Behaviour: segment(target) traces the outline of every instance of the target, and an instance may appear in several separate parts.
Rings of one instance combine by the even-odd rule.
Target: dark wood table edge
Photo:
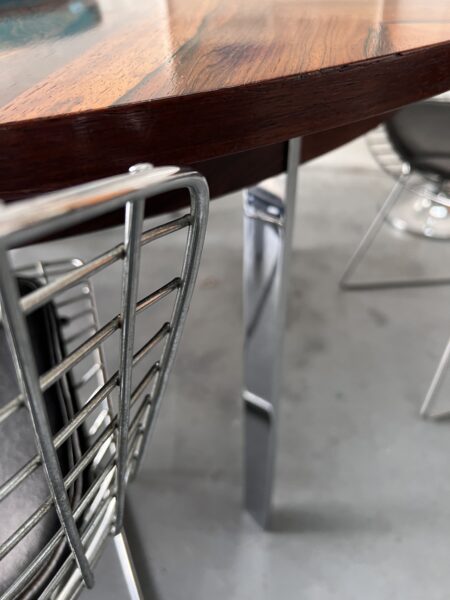
[[[444,43],[305,75],[205,93],[138,104],[112,107],[105,110],[0,125],[0,197],[8,201],[126,171],[130,164],[138,162],[190,165],[205,173],[217,172],[226,165],[243,159],[259,160],[268,153],[291,137],[304,136],[307,148],[308,138],[366,121],[382,119],[381,115],[406,104],[426,98],[450,89],[450,41]],[[249,160],[245,163],[250,175],[225,186],[209,176],[214,197],[280,172],[280,150],[267,174],[249,168]]]

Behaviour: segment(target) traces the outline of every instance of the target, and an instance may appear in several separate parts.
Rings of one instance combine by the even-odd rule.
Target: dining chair
[[[384,223],[388,221],[398,229],[442,241],[450,239],[450,137],[444,133],[450,131],[450,93],[446,93],[429,100],[411,105],[396,112],[381,126],[367,136],[369,148],[382,169],[395,179],[395,183],[350,259],[340,279],[340,287],[344,290],[370,290],[403,287],[445,285],[450,283],[450,277],[430,278],[407,278],[372,281],[355,281],[353,276]],[[432,408],[443,380],[450,357],[450,343],[449,339],[421,406],[420,416],[432,418],[441,418],[449,416],[449,412],[433,413]],[[398,208],[402,195],[406,191],[409,195],[406,201]]]
[[[129,173],[47,194],[0,209],[0,600],[75,599],[84,587],[94,587],[94,568],[108,537],[112,536],[132,599],[144,598],[136,576],[123,527],[126,487],[135,475],[155,423],[184,326],[197,275],[206,228],[209,198],[206,180],[196,172],[175,167],[157,167],[145,164],[132,167]],[[14,248],[62,234],[65,229],[96,220],[116,211],[123,213],[124,225],[117,244],[86,261],[76,259],[49,261],[36,259],[33,263],[20,267],[14,264]],[[158,238],[183,235],[181,265],[162,285],[140,280],[140,262],[146,252],[156,252]],[[149,227],[144,223],[145,209],[155,194],[187,187],[192,202],[188,213]],[[100,321],[93,284],[100,274],[117,283],[119,311]],[[160,315],[153,312],[164,303],[166,319],[158,323]],[[136,349],[137,327],[146,340]]]

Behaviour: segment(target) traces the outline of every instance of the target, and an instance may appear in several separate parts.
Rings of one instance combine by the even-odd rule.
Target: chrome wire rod
[[[129,476],[134,461],[136,457],[136,451],[138,446],[139,440],[143,433],[143,425],[145,421],[145,412],[147,409],[151,409],[152,403],[152,399],[151,394],[146,394],[133,419],[132,425],[130,428],[130,434],[128,464]]]
[[[168,322],[162,326],[158,332],[135,353],[133,361],[133,366],[134,366],[143,359],[148,352],[152,349],[167,336],[170,332],[171,327]]]
[[[48,498],[45,502],[40,505],[25,522],[10,535],[0,546],[0,561],[24,538],[47,513],[53,505],[52,499]]]
[[[176,351],[183,329],[194,288],[199,267],[202,249],[206,232],[206,225],[208,217],[209,203],[207,199],[208,189],[198,189],[190,188],[191,200],[191,226],[188,231],[187,246],[181,273],[179,288],[171,319],[171,330],[167,339],[161,360],[161,368],[155,383],[155,388],[152,395],[153,407],[148,416],[146,424],[144,422],[142,440],[133,471],[134,474],[139,467],[142,459],[144,449],[150,436],[160,408],[160,400],[164,394],[168,382],[168,378],[175,358]]]
[[[79,267],[75,268],[59,278],[39,288],[23,297],[20,302],[23,313],[28,314],[49,302],[52,298],[58,294],[68,290],[83,281],[123,258],[124,250],[122,243]]]
[[[119,371],[116,371],[113,375],[100,389],[95,392],[68,424],[63,427],[53,439],[53,443],[56,449],[62,445],[86,419],[105,398],[109,396],[119,383]],[[37,454],[26,463],[23,467],[0,486],[0,502],[6,498],[23,481],[41,464],[41,457]],[[170,325],[166,322],[156,334],[137,351],[133,358],[133,366],[135,366],[159,343],[163,340],[170,330]]]
[[[95,441],[72,468],[68,474],[64,477],[63,483],[66,490],[71,486],[91,462],[97,453],[109,438],[113,436],[119,421],[117,414],[105,428]],[[53,497],[49,497],[46,501],[39,506],[26,521],[9,536],[0,546],[0,560],[4,558],[36,525],[50,509],[54,503]],[[134,406],[159,370],[159,363],[154,363],[130,395],[130,406]],[[133,419],[133,428],[137,426],[137,414]]]
[[[0,600],[14,600],[18,597],[20,593],[28,584],[37,571],[49,560],[59,543],[64,537],[64,531],[61,527],[49,541],[46,545],[19,576],[19,577],[3,596]],[[99,490],[109,477],[113,476],[115,468],[114,457],[111,457],[109,464],[105,465],[105,468],[96,480],[92,483],[83,496],[80,502],[74,510],[74,516],[77,521],[94,499]]]
[[[145,231],[141,237],[141,245],[144,246],[156,240],[183,229],[189,226],[192,221],[190,213],[173,220]]]
[[[0,546],[0,560],[4,558],[37,524],[51,508],[54,500],[50,497],[35,510],[30,517],[5,540]],[[101,447],[114,433],[115,428],[113,424],[109,424],[95,442],[83,456],[79,462],[75,465],[64,479],[64,485],[67,490],[74,482],[77,478],[88,465]]]
[[[100,534],[99,545],[101,547],[110,533],[110,529],[108,526],[112,519],[115,503],[115,497],[107,497],[102,502],[92,520],[83,529],[81,539],[88,549],[88,556],[91,564],[94,564],[97,557],[93,555],[91,540],[96,534]],[[49,600],[53,598],[56,589],[61,584],[68,573],[72,565],[73,557],[69,555],[47,586],[39,596],[39,600]],[[65,592],[61,592],[61,597],[73,600],[78,597],[78,593],[72,592],[69,596]],[[74,575],[80,577],[76,570]],[[81,591],[82,581],[78,592]]]
[[[101,548],[110,532],[110,524],[111,520],[106,514],[108,511],[111,516],[115,510],[115,495],[110,497],[101,499],[100,503],[93,515],[93,519],[85,524],[81,529],[83,543],[87,544],[89,553],[88,556],[91,564],[95,564]],[[73,561],[73,556],[69,555],[58,573],[41,595],[40,600],[49,600],[57,586],[68,572]],[[128,459],[131,459],[139,430],[139,420],[135,418],[130,427],[130,445],[131,453]],[[81,581],[79,569],[72,576],[72,578],[78,578],[80,584],[70,596],[70,598],[74,598],[78,597],[78,593],[81,589]],[[61,592],[61,597],[66,599],[65,589],[73,590],[73,582],[69,581],[66,586]],[[148,402],[149,396],[147,394],[142,405]],[[93,537],[97,537],[97,543],[91,543]],[[114,469],[109,473],[114,474]],[[103,525],[99,524],[103,519]],[[7,600],[2,597],[0,600]]]
[[[87,587],[91,588],[94,583],[93,573],[90,567],[76,526],[67,492],[65,488],[61,469],[56,451],[52,443],[52,434],[39,382],[37,370],[24,314],[16,309],[19,304],[19,295],[17,283],[12,273],[7,254],[5,248],[0,248],[0,286],[2,290],[1,299],[2,312],[5,329],[13,356],[20,387],[27,400],[31,418],[36,436],[36,441],[45,466],[44,470],[57,513],[66,534],[70,546],[73,551]]]
[[[120,317],[118,315],[82,344],[78,347],[57,365],[48,371],[39,378],[40,390],[44,392],[65,374],[87,356],[91,352],[112,335],[120,326]],[[0,409],[0,423],[5,420],[7,416],[13,412],[24,403],[24,394],[19,394]]]
[[[39,466],[43,466],[49,489],[48,497],[40,500],[40,505],[0,546],[0,557],[24,542],[27,534],[51,509],[56,511],[62,526],[12,583],[0,600],[16,600],[54,553],[66,547],[66,556],[39,593],[40,599],[57,597],[74,598],[83,581],[89,586],[95,557],[107,534],[120,529],[126,484],[136,465],[136,458],[141,456],[149,425],[153,424],[180,336],[196,275],[205,232],[209,200],[206,182],[198,173],[173,167],[155,168],[139,165],[127,174],[49,194],[2,209],[0,226],[0,289],[3,309],[0,313],[0,326],[5,326],[19,381],[20,394],[0,410],[0,423],[26,403],[30,411],[37,447],[37,454],[0,485],[0,502],[19,487]],[[6,256],[8,250],[124,207],[127,214],[124,242],[84,263],[80,260],[38,261],[33,267],[33,274],[21,272],[24,277],[33,277],[41,286],[20,299],[16,278]],[[140,251],[145,244],[187,227],[182,274],[138,301],[137,290]],[[33,348],[23,332],[30,324],[24,316],[52,301],[61,330],[61,348],[55,348],[55,364],[39,377],[33,358]],[[99,323],[90,281],[97,273],[122,260],[122,312],[101,328]],[[186,187],[191,197],[191,213],[143,232],[143,204],[154,195]],[[171,318],[135,352],[133,343],[136,315],[176,291]],[[47,414],[52,407],[45,404],[43,394],[60,379],[64,390],[74,392],[74,404],[67,407],[62,426],[56,433],[52,431]],[[116,372],[108,378],[103,346],[116,331],[120,331],[120,363]],[[133,369],[161,342],[160,355],[137,384],[132,386]],[[74,452],[64,477],[58,461],[63,444],[73,444]],[[76,318],[79,326],[75,335],[68,327]],[[84,472],[92,474],[93,483],[84,476]],[[80,497],[71,497],[75,488]],[[87,443],[79,444],[79,434]],[[72,370],[83,361],[82,368]],[[114,392],[118,389],[118,404]],[[86,482],[81,487],[75,482]]]
[[[53,232],[119,209],[128,201],[135,201],[143,196],[149,197],[184,187],[199,195],[208,195],[207,185],[203,177],[194,171],[177,167],[163,167],[153,168],[149,164],[145,169],[140,168],[128,173],[69,188],[61,191],[44,194],[26,201],[9,206],[2,210],[2,219],[0,223],[0,236],[10,248],[23,244],[28,244],[40,237],[46,236]]]
[[[145,204],[145,197],[139,201],[126,203],[125,230],[124,247],[125,251],[122,281],[122,313],[123,317],[121,331],[120,368],[119,411],[121,416],[118,427],[117,446],[117,494],[115,528],[116,535],[122,528],[125,499],[126,469],[128,450],[128,434],[130,415],[130,402],[132,381],[133,353],[135,330],[136,307],[140,264],[140,240],[143,225]]]
[[[139,301],[136,306],[136,312],[138,313],[148,308],[157,302],[163,299],[168,296],[171,292],[177,290],[181,284],[181,280],[178,276],[166,284],[154,292],[150,293]]]
[[[121,328],[122,318],[121,314],[118,314],[93,335],[82,343],[57,365],[48,371],[39,378],[41,391],[45,391],[66,373],[83,359],[116,331]],[[139,313],[153,305],[167,296],[173,291],[179,288],[181,281],[178,277],[173,279],[162,287],[141,299],[136,305],[136,313]],[[4,421],[7,417],[24,404],[24,395],[20,394],[5,404],[0,410],[0,423]],[[94,330],[95,324],[82,331],[85,332]],[[74,338],[70,336],[65,343],[70,343]]]
[[[96,274],[105,268],[124,258],[125,254],[125,245],[122,243],[91,260],[67,272],[56,280],[49,283],[28,294],[21,299],[21,306],[26,315],[42,306],[58,294],[68,290],[84,280]],[[141,247],[160,238],[187,227],[190,223],[191,219],[190,214],[160,226],[150,229],[142,234],[140,243]]]
[[[160,370],[160,364],[157,362],[149,369],[136,388],[131,398],[131,406],[135,406],[134,405],[138,398],[142,395],[145,390],[150,384],[153,379],[158,373]]]
[[[32,562],[29,568],[23,574],[13,587],[1,600],[8,600],[11,598],[15,598],[14,593],[23,587],[41,565],[55,548],[58,542],[63,536],[62,528],[59,533],[42,552],[36,560]],[[130,426],[130,451],[128,469],[131,465],[131,458],[135,452],[135,447],[139,436],[142,416],[149,403],[150,396],[147,395],[134,417]],[[108,474],[106,470],[109,466],[105,466],[102,476],[92,484],[91,488],[87,492],[74,512],[75,519],[83,512],[87,505],[92,500],[93,494],[99,487]],[[136,388],[132,396],[132,404],[134,405],[137,400],[141,395],[143,391],[149,384],[158,370],[158,365],[154,364],[150,369]],[[145,351],[149,349],[166,334],[167,330],[167,324],[149,341],[135,355],[137,362],[145,355]],[[68,487],[80,472],[80,465],[78,465],[77,472],[73,472],[71,477],[67,480]],[[96,442],[96,448],[99,448],[104,442],[103,436]],[[109,459],[110,463],[114,460],[114,455]],[[93,458],[91,452],[89,458]],[[87,462],[86,457],[83,462]]]
[[[341,289],[350,290],[356,290],[368,287],[379,287],[380,283],[355,283],[350,281],[363,256],[372,244],[378,232],[384,224],[385,217],[396,203],[404,186],[407,182],[410,176],[410,165],[404,164],[402,174],[396,182],[393,188],[375,217],[355,250],[349,260],[340,279],[339,284]]]
[[[89,544],[89,557],[91,564],[95,564],[98,557],[98,553],[106,539],[109,530],[108,526],[109,520],[107,514],[108,510],[112,514],[114,510],[115,499],[113,496],[108,507],[108,500],[103,500],[94,515],[95,521],[89,522],[82,530],[82,539],[84,543],[88,543],[89,539],[94,537],[95,534],[99,529],[100,533],[99,539],[96,544]],[[40,600],[50,599],[52,593],[64,576],[68,572],[73,561],[73,557],[69,556],[66,560],[57,576],[43,593]],[[81,579],[78,569],[71,577],[78,578],[79,582],[71,598],[76,598],[81,590]],[[135,426],[134,437],[130,435],[130,448],[134,453],[134,447],[140,430]],[[105,526],[100,526],[101,517],[98,517],[98,512],[102,512]],[[72,589],[73,584],[70,580],[67,585],[67,589]],[[61,597],[65,597],[65,588],[61,593]],[[148,395],[145,400],[149,399]]]
[[[101,364],[102,368],[98,375],[98,382],[101,387],[108,379],[108,373],[105,350],[102,344],[94,351],[94,360]],[[94,424],[88,429],[88,436],[96,433],[99,427],[105,418],[109,418],[110,414],[113,414],[114,408],[110,396],[108,395],[104,404],[102,412],[103,416],[99,415],[95,420]],[[91,280],[89,280],[84,287],[83,285],[83,292],[87,297],[90,305],[94,311],[93,319],[96,331],[101,328],[98,313],[97,304],[95,298]]]
[[[36,262],[30,263],[26,263],[15,268],[15,273],[24,276],[28,273],[35,277],[37,267],[39,267],[39,273],[45,277],[46,281],[48,281],[48,276],[47,269],[50,265],[53,274],[65,274],[69,270],[82,264],[82,260],[77,258],[71,259],[63,258],[65,259],[57,259],[49,261],[39,260]],[[61,270],[60,267],[64,267]]]

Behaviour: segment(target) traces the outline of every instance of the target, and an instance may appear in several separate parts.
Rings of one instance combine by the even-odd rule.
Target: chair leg
[[[342,290],[346,290],[355,291],[409,287],[420,287],[445,285],[450,283],[450,278],[422,278],[400,279],[393,279],[385,281],[361,282],[357,282],[351,281],[351,278],[372,244],[385,221],[398,200],[402,191],[410,176],[409,167],[405,165],[405,171],[395,184],[392,190],[381,207],[350,259],[341,277],[339,284]]]
[[[355,282],[350,280],[375,239],[390,212],[393,208],[398,200],[403,189],[410,175],[409,170],[405,171],[396,182],[390,193],[380,208],[347,264],[341,277],[339,283],[341,289],[355,291],[415,286],[422,285],[436,285],[438,280],[410,279],[367,282]]]
[[[125,533],[122,529],[121,533],[114,536],[114,541],[115,547],[122,570],[129,594],[130,600],[144,600],[144,596],[142,593],[128,543]]]
[[[431,410],[435,403],[436,397],[443,381],[444,375],[450,359],[450,338],[447,343],[431,382],[420,410],[420,414],[422,417],[436,420],[440,420],[450,418],[450,411],[447,411],[439,413],[432,413]]]
[[[244,375],[243,390],[245,441],[245,506],[260,525],[266,528],[269,516],[273,484],[277,431],[277,422],[281,377],[282,353],[286,314],[287,281],[289,276],[288,265],[290,255],[294,216],[298,167],[300,155],[300,138],[289,141],[285,197],[281,198],[265,190],[260,186],[247,190],[244,200],[244,245],[243,268],[244,320],[245,333],[244,350]]]
[[[409,168],[406,168],[403,174],[396,183],[375,217],[350,259],[341,277],[339,284],[342,290],[357,291],[406,287],[433,286],[449,284],[450,278],[418,279],[407,279],[367,282],[352,282],[351,278],[373,242],[387,217],[399,198],[400,194],[410,175]],[[438,420],[450,417],[450,412],[434,413],[430,412],[443,379],[444,373],[450,359],[450,340],[449,340],[434,375],[420,410],[420,417]]]

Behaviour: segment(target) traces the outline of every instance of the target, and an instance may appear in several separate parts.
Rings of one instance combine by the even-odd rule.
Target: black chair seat
[[[23,406],[8,417],[0,425],[0,483],[4,482],[18,471],[37,452],[32,424],[27,408]],[[39,467],[0,503],[0,542],[5,541],[49,496],[49,490],[43,468]],[[53,507],[45,516],[1,562],[0,575],[0,595],[4,592],[44,547],[61,526]],[[63,351],[58,320],[54,306],[49,304],[29,315],[27,320],[39,374],[44,373],[62,359]],[[68,378],[63,378],[44,394],[50,425],[53,433],[57,433],[73,416],[75,409],[73,389]],[[14,368],[3,327],[0,326],[0,408],[15,397],[19,392]],[[55,570],[68,553],[63,540],[48,563],[36,575],[31,584],[21,598],[27,599],[36,598],[43,587],[47,584]],[[58,454],[63,474],[68,472],[81,453],[81,439],[77,436],[73,437],[59,449]],[[39,286],[35,280],[20,278],[18,282],[22,296]],[[74,507],[80,496],[82,484],[78,481],[68,494]]]
[[[410,163],[413,169],[427,175],[433,175],[442,179],[450,179],[450,102],[430,100],[405,107],[394,114],[386,123],[386,128],[392,144],[403,160]]]

